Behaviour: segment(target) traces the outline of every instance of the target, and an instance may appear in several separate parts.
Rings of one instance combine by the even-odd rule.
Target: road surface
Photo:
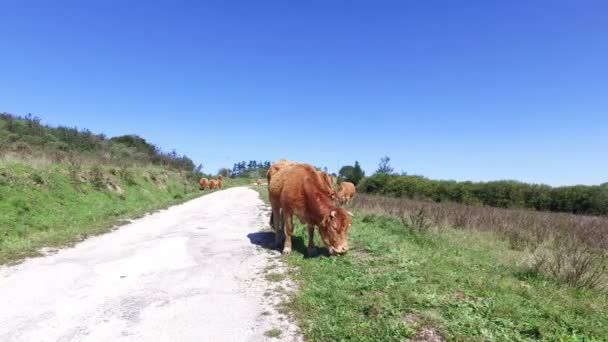
[[[0,341],[259,341],[278,340],[265,335],[272,329],[282,329],[281,341],[301,340],[292,319],[276,312],[276,304],[285,296],[274,292],[277,287],[294,287],[289,284],[266,281],[265,272],[284,272],[285,268],[276,254],[256,245],[255,233],[268,224],[268,213],[257,193],[249,188],[239,187],[216,192],[133,221],[108,234],[95,237],[45,257],[32,258],[16,266],[0,267]]]

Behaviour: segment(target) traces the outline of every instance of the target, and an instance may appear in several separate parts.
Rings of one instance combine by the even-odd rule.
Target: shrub
[[[102,169],[100,166],[96,165],[91,169],[90,174],[90,181],[94,188],[95,188],[99,190],[104,190],[106,186],[106,180]]]
[[[31,155],[35,153],[48,155],[53,162],[61,162],[68,158],[67,154],[74,154],[81,158],[92,159],[96,161],[114,165],[127,164],[131,165],[148,164],[160,165],[187,172],[197,171],[193,161],[185,156],[179,155],[174,151],[167,153],[162,151],[157,147],[136,135],[126,135],[108,139],[102,134],[95,134],[88,130],[80,130],[76,128],[64,127],[53,127],[42,125],[39,118],[29,115],[25,117],[14,116],[6,113],[0,113],[0,147],[4,150],[11,150],[21,155]]]
[[[473,182],[438,181],[419,176],[387,174],[383,172],[364,179],[358,185],[358,192],[408,198],[432,200],[436,202],[452,202],[471,205],[482,205],[503,208],[523,208],[543,211],[566,212],[577,214],[596,215],[608,215],[608,186],[583,186],[551,187],[546,185],[528,184],[515,181]]]
[[[552,241],[547,247],[539,247],[533,255],[533,262],[532,267],[534,271],[552,276],[567,284],[572,287],[603,288],[608,278],[608,259],[606,251],[595,249],[583,243],[578,239],[566,236],[559,236]]]

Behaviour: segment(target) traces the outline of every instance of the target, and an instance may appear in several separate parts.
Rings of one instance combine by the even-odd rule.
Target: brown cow
[[[351,204],[354,197],[356,193],[356,189],[354,184],[350,182],[342,182],[340,185],[339,191],[337,193],[338,202],[342,204]]]
[[[282,241],[281,226],[284,226],[285,239],[283,249],[283,254],[290,254],[292,247],[291,237],[293,233],[293,215],[297,216],[301,222],[308,224],[308,254],[315,254],[314,237],[314,229],[317,225],[322,240],[332,255],[345,253],[348,249],[346,234],[352,223],[351,213],[342,208],[337,208],[326,191],[325,186],[318,173],[312,166],[305,164],[294,164],[282,168],[272,176],[269,186],[269,194],[275,225],[277,244]]]
[[[257,179],[255,183],[257,186],[261,186],[262,184],[262,180],[261,179]]]
[[[200,186],[200,190],[204,190],[208,187],[209,183],[209,181],[208,179],[203,177],[204,178],[201,178],[199,182]]]
[[[277,173],[283,168],[289,166],[300,164],[301,165],[308,165],[306,164],[302,164],[284,159],[282,159],[274,163],[273,163],[267,172],[267,177],[269,190],[270,192],[270,183],[273,176]],[[324,188],[326,193],[330,196],[333,201],[337,200],[337,196],[333,188],[332,183],[331,177],[326,173],[322,171],[316,171]],[[269,224],[274,227],[274,216],[271,211],[270,221]]]
[[[219,176],[217,182],[217,188],[220,189],[223,187],[223,182],[221,176]]]
[[[217,179],[218,177],[218,181],[222,182],[223,180],[223,179],[222,175],[218,175]]]
[[[296,163],[285,159],[282,159],[278,161],[274,163],[273,163],[267,172],[267,180],[269,185],[271,180],[271,179],[274,174],[276,174],[282,167],[294,164]]]
[[[209,188],[212,190],[217,189],[218,184],[217,181],[212,179],[212,180],[209,181]]]
[[[330,176],[326,173],[322,171],[317,171],[318,176],[319,176],[323,186],[324,186],[326,192],[331,198],[334,202],[337,198],[336,192],[333,188],[333,184],[331,176]]]

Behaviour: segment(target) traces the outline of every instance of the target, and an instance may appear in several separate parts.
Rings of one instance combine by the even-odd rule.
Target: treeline
[[[54,127],[42,124],[40,118],[29,115],[22,117],[6,113],[0,113],[0,152],[15,152],[21,155],[37,153],[42,153],[57,162],[67,161],[75,157],[86,157],[104,163],[132,163],[160,165],[192,173],[193,178],[199,177],[202,166],[196,166],[192,160],[184,155],[179,155],[175,151],[166,152],[136,135],[126,135],[112,138],[108,138],[103,134],[96,134],[86,129],[81,129],[62,126]]]
[[[244,161],[236,163],[234,163],[233,168],[230,172],[230,177],[241,177],[258,178],[264,176],[271,165],[271,161],[261,161],[251,160],[248,162]],[[218,174],[222,174],[226,171],[220,170]]]
[[[608,215],[608,182],[598,186],[573,186],[553,187],[546,185],[530,184],[514,181],[472,182],[464,182],[431,180],[421,176],[401,175],[382,173],[378,173],[363,179],[358,185],[358,191],[367,193],[414,199],[431,200],[438,202],[452,202],[478,206],[489,206],[503,208],[520,208],[533,209],[541,211],[566,212],[577,214],[600,215]]]

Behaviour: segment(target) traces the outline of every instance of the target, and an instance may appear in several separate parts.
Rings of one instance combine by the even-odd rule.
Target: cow
[[[325,190],[325,186],[318,173],[312,166],[305,164],[293,164],[282,168],[272,176],[269,186],[269,196],[272,208],[272,212],[277,245],[279,246],[283,237],[282,230],[285,236],[282,254],[288,254],[292,251],[293,215],[297,216],[301,222],[307,224],[308,234],[308,254],[313,255],[317,253],[314,243],[314,230],[316,225],[323,242],[328,249],[330,255],[343,254],[348,250],[348,244],[346,238],[347,232],[352,224],[352,214],[344,209],[337,207]]]
[[[342,182],[340,185],[339,191],[337,193],[338,202],[343,205],[346,204],[351,204],[354,197],[356,193],[356,189],[354,184],[350,182]]]
[[[279,170],[285,166],[292,165],[296,163],[285,159],[282,159],[272,164],[268,170],[266,175],[268,183],[269,185],[273,175],[277,173]]]
[[[270,183],[273,176],[283,168],[286,167],[298,164],[301,164],[296,162],[290,161],[286,159],[282,159],[274,163],[273,163],[267,172],[267,178],[269,190],[270,192]],[[330,176],[326,173],[322,171],[316,171],[322,183],[326,193],[330,196],[333,201],[337,200],[337,197],[332,185],[332,180]],[[270,225],[274,227],[274,216],[271,211],[270,221]]]
[[[223,182],[221,176],[219,176],[217,182],[217,188],[220,189],[223,187]]]
[[[208,179],[203,177],[204,178],[201,178],[199,182],[200,186],[200,190],[204,190],[208,187],[209,183],[209,181]]]
[[[255,183],[257,186],[261,186],[262,184],[262,180],[261,179],[257,179]]]
[[[223,182],[223,178],[222,175],[218,175],[217,179],[219,180],[217,181]]]
[[[218,184],[217,181],[212,179],[212,180],[209,181],[209,188],[212,190],[217,189]]]
[[[333,182],[331,176],[330,176],[326,173],[322,171],[317,171],[318,176],[319,176],[326,193],[330,196],[333,201],[337,200],[337,196],[335,191],[333,187]]]

